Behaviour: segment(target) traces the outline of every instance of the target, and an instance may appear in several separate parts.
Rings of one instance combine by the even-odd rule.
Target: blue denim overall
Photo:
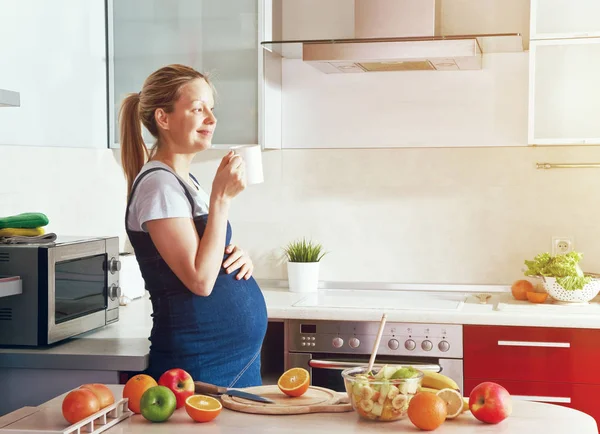
[[[148,233],[128,230],[127,225],[131,200],[141,179],[155,170],[167,170],[163,168],[152,168],[141,174],[133,185],[125,216],[126,230],[135,253],[153,308],[153,325],[149,339],[151,343],[148,369],[144,372],[158,380],[163,372],[174,367],[184,369],[196,380],[227,387],[248,387],[262,384],[260,372],[260,353],[267,326],[267,315],[264,297],[254,278],[237,280],[235,272],[229,274],[221,267],[212,292],[208,297],[195,295],[179,280],[159,254]],[[196,229],[201,239],[206,226],[208,215],[193,218]],[[194,210],[194,200],[182,182],[178,179]],[[230,225],[227,221],[226,246],[230,243],[232,233]]]

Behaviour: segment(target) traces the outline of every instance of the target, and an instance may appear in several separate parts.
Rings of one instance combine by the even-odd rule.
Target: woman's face
[[[211,147],[212,136],[216,125],[216,119],[213,113],[214,103],[212,88],[204,79],[199,78],[191,81],[181,87],[179,99],[175,102],[173,112],[166,114],[168,118],[168,130],[163,132],[169,137],[171,142],[175,147],[174,151],[178,153],[187,153],[200,151]]]

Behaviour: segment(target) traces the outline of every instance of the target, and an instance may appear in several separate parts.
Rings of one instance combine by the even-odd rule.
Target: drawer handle
[[[537,347],[558,348],[570,348],[570,343],[558,342],[545,342],[523,341],[498,341],[498,346],[509,346],[532,347]]]
[[[515,400],[530,401],[550,403],[556,403],[571,404],[571,397],[560,397],[538,396],[516,395],[511,395]]]

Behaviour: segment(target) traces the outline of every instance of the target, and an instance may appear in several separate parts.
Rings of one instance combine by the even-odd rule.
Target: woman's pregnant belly
[[[211,294],[205,297],[195,295],[190,292],[169,295],[157,303],[153,330],[151,339],[153,350],[176,352],[182,354],[205,354],[210,351],[220,354],[255,352],[260,349],[267,328],[267,315],[264,297],[254,278],[237,280],[235,272],[229,275],[223,272],[218,276]]]

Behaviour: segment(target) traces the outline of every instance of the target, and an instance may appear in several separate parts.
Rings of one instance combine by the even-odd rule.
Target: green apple
[[[140,404],[141,413],[143,417],[152,422],[163,422],[168,420],[176,409],[176,403],[177,405],[175,394],[168,388],[164,386],[153,386],[146,390],[141,397]]]

